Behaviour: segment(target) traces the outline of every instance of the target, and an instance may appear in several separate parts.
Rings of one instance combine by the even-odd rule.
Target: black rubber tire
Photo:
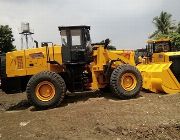
[[[7,94],[13,94],[17,93],[22,92],[21,87],[21,77],[7,77],[6,70],[6,54],[1,54],[0,57],[0,73],[1,83],[1,87],[0,87],[2,90],[3,91]]]
[[[1,88],[4,92],[8,93],[8,89],[10,88],[7,88],[7,84],[6,69],[6,55],[2,55],[1,57],[0,55],[0,72],[1,84]]]
[[[138,69],[134,66],[132,66],[128,64],[124,64],[119,66],[115,69],[114,70],[111,75],[110,82],[110,86],[112,90],[112,91],[114,94],[122,99],[127,99],[135,97],[140,93],[142,86],[142,78],[141,74]],[[136,78],[137,82],[136,86],[133,90],[129,91],[125,90],[121,85],[119,82],[122,77],[125,73],[132,73]]]
[[[43,109],[52,108],[50,107],[55,107],[59,106],[62,101],[63,101],[66,91],[66,86],[64,81],[62,77],[58,74],[54,72],[48,71],[43,71],[31,77],[27,85],[26,90],[28,100],[31,104],[37,108]],[[47,81],[50,82],[54,85],[55,89],[55,96],[49,101],[42,101],[38,99],[35,93],[35,89],[38,84],[43,81]]]

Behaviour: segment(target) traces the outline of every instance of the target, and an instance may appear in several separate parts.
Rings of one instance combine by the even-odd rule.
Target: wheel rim
[[[137,81],[136,76],[135,78],[134,74],[130,73],[125,73],[120,80],[121,86],[125,89],[123,90],[131,91],[136,87]]]
[[[55,95],[55,87],[54,86],[51,82],[45,81],[41,82],[37,85],[37,86],[35,90],[36,95],[39,100],[44,101],[48,101],[52,99]]]

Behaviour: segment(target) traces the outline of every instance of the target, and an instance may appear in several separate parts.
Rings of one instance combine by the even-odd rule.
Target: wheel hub
[[[137,82],[136,77],[135,78],[134,74],[130,73],[125,73],[120,80],[122,82],[120,82],[122,87],[126,90],[129,91],[133,90],[136,86]]]
[[[36,95],[39,100],[44,101],[48,101],[52,99],[55,95],[55,89],[54,85],[50,82],[46,81],[42,81],[44,82],[40,82],[37,86],[36,89],[35,93],[36,91]]]

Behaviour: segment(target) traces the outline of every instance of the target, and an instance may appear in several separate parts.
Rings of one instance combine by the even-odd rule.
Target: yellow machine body
[[[97,48],[93,53],[94,60],[89,66],[92,72],[92,77],[93,81],[91,85],[91,89],[95,89],[104,88],[108,83],[108,79],[104,79],[104,66],[112,60],[121,60],[119,61],[115,61],[111,66],[115,68],[122,64],[129,64],[135,66],[134,56],[134,52],[132,51],[122,50],[118,50],[114,51],[105,49],[104,48],[103,46],[96,46]]]
[[[55,47],[50,47],[47,49],[46,47],[34,48],[26,50],[22,50],[10,52],[9,51],[6,55],[6,71],[7,77],[13,77],[29,75],[33,75],[42,71],[46,70],[55,71],[55,72],[57,71],[61,72],[62,69],[59,69],[56,65],[52,65],[46,61],[50,60],[54,59],[61,64],[62,64],[61,49],[61,47],[59,46],[53,46]],[[55,52],[53,56],[53,51]],[[49,54],[48,56],[46,55]]]
[[[154,53],[152,56],[152,60],[149,60],[149,58],[144,58],[144,62],[138,65],[137,66],[137,67],[141,73],[143,78],[143,88],[151,91],[157,93],[165,93],[172,94],[180,92],[180,72],[178,66],[179,68],[180,62],[180,52],[170,52],[164,53],[166,52],[162,52],[160,53]],[[173,58],[175,59],[170,59]]]
[[[31,76],[36,74],[42,71],[52,71],[58,73],[60,73],[64,71],[64,67],[62,61],[62,59],[61,46],[52,46],[54,47],[50,47],[46,48],[46,47],[35,48],[10,52],[9,51],[6,55],[6,73],[7,77],[11,78],[14,77]],[[92,74],[92,82],[89,86],[90,89],[96,89],[103,88],[107,85],[108,81],[104,77],[104,66],[112,60],[119,60],[117,61],[113,62],[112,67],[116,68],[118,66],[122,64],[129,64],[135,66],[134,57],[134,52],[132,51],[120,50],[116,50],[116,51],[104,49],[104,45],[95,46],[96,49],[93,52],[93,59],[94,61],[90,63],[87,67],[91,70]],[[59,63],[58,64],[54,64],[48,63],[47,62],[52,60],[54,60]]]
[[[42,42],[40,48],[36,40],[36,48],[32,48],[24,50],[20,50],[6,53],[1,57],[0,62],[1,89],[6,93],[17,93],[26,91],[28,101],[37,108],[48,108],[58,106],[62,102],[68,91],[74,93],[95,90],[99,90],[103,91],[107,89],[111,89],[111,93],[122,99],[127,99],[136,97],[139,94],[142,87],[142,77],[140,71],[136,68],[135,59],[134,60],[135,55],[134,51],[126,50],[111,50],[115,48],[109,45],[110,41],[109,38],[99,43],[91,43],[90,30],[90,26],[81,25],[83,26],[58,26],[60,32],[62,45],[55,45],[51,42]]]

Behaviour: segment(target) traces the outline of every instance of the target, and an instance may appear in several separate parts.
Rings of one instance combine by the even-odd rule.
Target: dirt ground
[[[173,139],[180,140],[180,94],[168,95],[145,93],[142,92],[138,98],[129,100],[120,100],[113,97],[109,93],[101,94],[97,92],[88,93],[73,95],[75,96],[66,97],[62,105],[57,108],[46,110],[37,110],[28,103],[26,99],[26,95],[22,93],[21,94],[7,95],[1,92],[0,95],[0,139],[5,140],[15,140],[24,139],[31,140],[36,139],[40,140],[77,139],[111,139],[118,140],[125,139],[129,140],[142,139],[157,139],[162,140],[166,139],[169,140]]]

